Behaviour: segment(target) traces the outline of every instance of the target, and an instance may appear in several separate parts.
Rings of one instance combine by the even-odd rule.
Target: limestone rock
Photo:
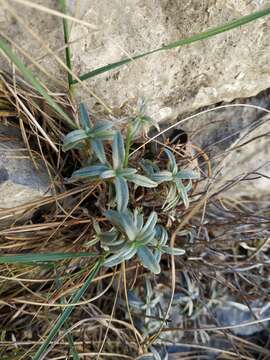
[[[24,144],[21,139],[19,130],[15,128],[10,124],[6,125],[2,123],[0,125],[0,209],[7,209],[22,205],[41,198],[50,195],[50,182],[44,165],[39,158],[36,162],[38,169],[36,169],[32,161]]]
[[[144,97],[148,103],[149,114],[161,119],[174,118],[181,113],[222,101],[231,101],[236,98],[253,96],[270,86],[270,59],[268,55],[270,50],[270,17],[268,16],[240,28],[188,46],[155,54],[94,78],[85,82],[86,86],[117,114],[128,114],[136,106],[138,98]],[[251,13],[270,5],[270,0],[244,0],[234,1],[210,0],[202,1],[192,0],[184,1],[168,0],[154,1],[136,0],[132,1],[122,0],[109,1],[89,0],[74,1],[69,0],[69,13],[89,23],[89,27],[76,23],[72,23],[71,34],[73,70],[78,75],[126,57],[138,54],[191,35]],[[18,44],[48,72],[49,77],[43,73],[38,75],[50,86],[51,90],[63,90],[60,83],[54,80],[66,81],[66,73],[44,46],[48,46],[64,60],[63,41],[62,19],[11,1],[7,5],[19,14],[20,21],[14,19],[8,10],[1,10],[0,23],[1,31]],[[87,103],[92,111],[104,111],[103,106],[88,92],[78,86],[80,95]],[[56,0],[36,0],[33,2],[56,10],[58,5]],[[39,43],[20,22],[24,23],[44,41]]]

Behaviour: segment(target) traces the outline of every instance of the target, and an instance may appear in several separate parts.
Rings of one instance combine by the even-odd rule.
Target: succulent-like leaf
[[[184,249],[176,248],[172,247],[174,248],[164,245],[160,247],[160,251],[163,253],[167,253],[166,254],[178,256],[179,255],[183,255],[185,254],[185,250]]]
[[[84,130],[85,129],[90,128],[92,127],[87,110],[84,104],[82,103],[80,103],[79,108],[79,116],[80,122]]]
[[[184,180],[187,179],[193,180],[194,178],[194,180],[199,178],[199,175],[195,172],[191,170],[182,170],[178,172],[177,172],[175,176],[175,178]]]
[[[117,253],[112,255],[105,260],[103,264],[106,267],[110,267],[115,266],[121,263],[130,259],[135,255],[137,250],[134,244],[130,244],[128,245],[124,245]]]
[[[155,274],[159,274],[160,272],[160,267],[158,262],[157,262],[155,257],[152,252],[148,247],[144,246],[137,248],[137,254],[139,258],[141,263],[144,267],[148,269]]]
[[[113,168],[116,169],[121,169],[123,166],[124,161],[125,157],[125,153],[124,142],[122,136],[118,130],[113,137],[112,148],[112,152]]]
[[[117,175],[116,174],[115,170],[110,170],[112,169],[108,170],[107,170],[102,173],[100,177],[103,179],[108,179],[113,178]]]
[[[102,243],[103,242],[105,243],[108,244],[112,243],[116,241],[119,235],[120,234],[116,231],[114,230],[112,231],[108,231],[103,233],[99,233],[98,235]]]
[[[162,255],[160,250],[156,249],[155,249],[153,253],[153,254],[155,258],[157,263],[159,264],[161,259],[161,255]]]
[[[77,147],[80,143],[88,138],[87,134],[86,134],[85,130],[81,129],[77,129],[79,130],[74,130],[70,132],[64,137],[63,144],[63,151],[66,151]]]
[[[140,236],[144,236],[146,234],[150,232],[155,234],[154,229],[157,222],[157,213],[153,211],[149,216],[147,220],[140,233]]]
[[[176,162],[175,157],[172,152],[168,149],[164,149],[165,152],[169,160],[169,164],[168,165],[169,171],[171,171],[174,175],[176,174],[178,169],[177,166]]]
[[[169,171],[164,170],[157,173],[152,174],[151,177],[152,180],[160,184],[161,183],[165,182],[169,182],[173,180],[173,174]]]
[[[114,179],[116,194],[117,210],[120,212],[124,212],[127,208],[127,207],[129,200],[129,191],[127,182],[124,177],[118,176]]]
[[[141,212],[137,209],[135,209],[134,214],[134,224],[139,231],[142,229],[143,225],[143,216]]]
[[[125,238],[121,236],[119,238],[119,233],[116,231],[112,231],[110,232],[106,232],[101,234],[99,237],[101,244],[102,247],[112,252],[114,252],[118,250],[118,248],[122,248],[125,242]]]
[[[126,235],[130,241],[136,240],[135,239],[137,234],[137,230],[134,224],[133,220],[131,216],[128,212],[118,212],[113,210],[109,210],[104,212],[105,217],[124,235]]]
[[[130,176],[136,173],[137,171],[136,169],[132,168],[125,168],[123,169],[119,170],[118,169],[117,174],[124,177]]]
[[[180,199],[179,200],[179,196],[177,192],[176,185],[173,183],[172,182],[169,186],[169,191],[167,197],[163,206],[164,211],[167,211],[171,209],[176,206]]]
[[[163,226],[160,225],[156,225],[155,230],[155,237],[158,243],[158,245],[165,245],[167,243],[168,239],[168,234],[166,230]]]
[[[98,165],[93,165],[82,168],[73,172],[72,177],[73,178],[89,178],[89,180],[95,180],[95,179],[100,177],[100,176],[104,171],[108,169],[108,166],[104,164],[96,164]]]
[[[97,138],[91,140],[91,145],[94,152],[97,157],[101,163],[105,164],[106,162],[106,157],[103,144],[101,139]]]
[[[177,180],[175,183],[177,188],[177,190],[181,197],[183,201],[186,208],[188,208],[189,204],[189,198],[188,200],[187,190],[185,186],[184,185],[181,180]]]
[[[148,232],[144,233],[144,235],[142,236],[138,235],[136,239],[137,245],[138,243],[140,247],[142,245],[152,244],[154,240],[155,236],[155,232],[153,230],[152,232]]]
[[[154,181],[145,176],[137,174],[132,174],[134,175],[130,175],[126,176],[127,179],[135,184],[139,186],[147,187],[148,188],[152,188],[157,186],[158,185],[157,182]]]

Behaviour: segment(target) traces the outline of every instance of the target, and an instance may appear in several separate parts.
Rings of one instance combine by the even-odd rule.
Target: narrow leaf
[[[198,173],[195,172],[191,170],[184,170],[177,172],[175,175],[175,176],[177,179],[181,179],[183,180],[188,179],[192,180],[194,179],[198,179],[199,177]]]
[[[88,136],[85,131],[86,130],[80,129],[69,132],[64,138],[63,143],[63,151],[67,151],[73,148],[76,148],[79,143],[87,139],[88,137]]]
[[[147,220],[147,221],[143,227],[140,233],[142,236],[147,232],[153,232],[154,234],[154,229],[157,222],[157,213],[153,211],[152,211]]]
[[[113,168],[116,169],[121,169],[123,166],[123,164],[125,156],[125,151],[124,144],[122,136],[119,131],[117,131],[114,136],[113,139],[112,148],[112,152]]]
[[[72,177],[73,178],[87,178],[92,179],[99,178],[102,173],[106,170],[108,170],[108,166],[104,164],[99,164],[97,165],[93,165],[86,167],[80,169],[73,172]]]
[[[175,255],[176,256],[180,255],[184,255],[186,250],[182,249],[171,247],[165,245],[160,247],[161,252],[171,255]]]
[[[121,212],[124,212],[127,208],[129,200],[129,191],[127,182],[123,177],[119,176],[117,176],[114,181],[115,184],[116,194],[117,210]]]
[[[176,184],[177,190],[183,201],[186,208],[188,208],[189,204],[189,201],[186,187],[183,184],[181,180],[179,180],[175,182]]]
[[[129,213],[125,212],[125,213],[112,210],[109,210],[104,212],[105,217],[118,229],[119,229],[121,233],[127,236],[130,241],[132,241],[136,238],[137,232],[137,230],[133,222],[133,220]]]
[[[103,172],[100,176],[101,178],[105,180],[106,179],[110,179],[115,178],[116,174],[115,170],[110,170],[112,169],[108,170],[107,170]]]
[[[133,243],[130,245],[125,245],[120,251],[113,255],[107,258],[104,262],[104,266],[107,267],[112,267],[117,265],[132,258],[136,253],[136,248]]]
[[[158,185],[157,182],[154,181],[145,176],[137,174],[132,174],[134,175],[130,175],[126,176],[127,179],[135,184],[139,186],[147,187],[148,188],[152,188],[157,186]]]
[[[175,157],[172,152],[168,149],[164,149],[165,152],[169,160],[169,165],[168,167],[170,172],[174,175],[176,174],[178,169],[177,166]]]
[[[83,128],[83,129],[87,129],[91,127],[92,125],[90,121],[88,113],[86,108],[84,104],[85,103],[80,103],[79,108],[79,116],[80,122]]]
[[[95,138],[90,140],[93,151],[99,160],[102,164],[105,164],[107,160],[106,159],[105,151],[104,148],[102,140],[98,138]]]
[[[65,308],[61,315],[58,318],[54,324],[52,324],[51,329],[46,339],[38,349],[34,356],[32,360],[40,360],[42,356],[46,351],[51,342],[55,337],[61,328],[70,316],[75,306],[70,306]],[[87,290],[92,280],[98,272],[102,265],[102,261],[100,260],[95,263],[95,264],[88,276],[85,280],[81,288],[75,292],[75,293],[70,299],[69,304],[78,303]]]
[[[143,246],[137,249],[137,254],[140,260],[142,265],[146,268],[150,270],[151,272],[155,274],[159,274],[160,272],[160,268],[159,264],[156,260],[155,256],[153,255],[152,251],[145,246]]]
[[[136,169],[132,168],[125,168],[121,170],[118,170],[117,172],[119,176],[121,176],[125,177],[130,176],[136,173],[137,171]]]
[[[168,182],[172,181],[173,177],[172,173],[169,171],[164,170],[157,173],[153,173],[155,174],[151,175],[151,179],[159,184],[163,183],[164,182]]]
[[[179,40],[168,44],[153,50],[137,55],[133,57],[127,58],[114,63],[106,65],[86,73],[86,74],[80,76],[80,80],[86,80],[119,67],[126,64],[157,52],[164,51],[186,45],[209,38],[219,34],[239,27],[262,17],[266,16],[270,14],[270,7],[263,10],[258,11],[251,14],[232,21],[226,23],[226,24],[211,28],[206,31],[194,35],[190,37]],[[75,79],[72,83],[78,83]]]
[[[63,24],[64,40],[66,46],[65,50],[66,60],[66,64],[69,70],[72,70],[71,55],[71,50],[69,44],[69,33],[68,22],[66,18],[63,18],[62,20]],[[60,10],[65,14],[67,13],[66,4],[66,0],[58,0],[60,6]],[[72,74],[68,72],[67,76],[68,78],[69,89],[71,88],[73,80],[72,75]]]
[[[29,253],[27,254],[20,254],[4,255],[0,256],[0,264],[13,264],[30,263],[51,262],[60,261],[62,260],[79,258],[86,257],[92,257],[98,255],[94,253]]]

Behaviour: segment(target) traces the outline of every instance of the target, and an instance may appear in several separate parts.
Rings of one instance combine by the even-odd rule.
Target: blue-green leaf
[[[134,224],[139,231],[142,229],[143,225],[143,216],[141,212],[136,208],[134,211]]]
[[[103,144],[101,139],[97,138],[91,140],[91,145],[94,152],[97,157],[101,163],[105,164],[107,160],[106,161],[106,157]]]
[[[184,180],[187,179],[193,180],[194,179],[198,179],[199,177],[199,175],[195,172],[191,170],[183,170],[181,171],[180,171],[175,174],[175,178]]]
[[[151,179],[159,184],[165,182],[169,182],[173,180],[173,174],[169,171],[164,170],[157,173],[153,173],[155,174],[151,175]]]
[[[127,207],[129,200],[129,191],[127,182],[123,177],[119,176],[117,176],[114,180],[116,192],[117,211],[124,212],[127,208]]]
[[[132,174],[134,175],[130,175],[126,176],[127,179],[135,184],[139,186],[150,188],[156,187],[158,185],[157,182],[154,181],[145,176],[137,174]]]
[[[109,210],[104,212],[105,217],[123,234],[127,236],[130,241],[132,241],[136,238],[137,232],[137,230],[134,224],[133,220],[131,216],[128,212],[120,212],[112,210]]]
[[[70,132],[64,137],[63,144],[63,151],[65,151],[69,150],[73,148],[76,148],[78,144],[87,139],[88,137],[87,133],[82,129],[77,129],[79,130],[74,130]]]
[[[172,152],[168,149],[164,149],[165,152],[169,160],[169,162],[168,167],[170,171],[174,174],[176,174],[178,169],[177,166],[176,162],[175,157]]]
[[[112,152],[113,168],[116,169],[121,169],[123,166],[124,161],[125,157],[125,153],[124,142],[122,136],[118,130],[113,137],[112,148]]]
[[[132,258],[136,253],[137,250],[133,243],[130,245],[124,245],[117,253],[112,255],[105,260],[103,265],[106,267],[112,267],[117,265]]]
[[[158,243],[158,245],[165,245],[167,243],[168,239],[168,234],[166,230],[163,226],[160,225],[156,225],[155,230],[155,237]]]
[[[80,169],[73,172],[72,177],[73,178],[88,178],[93,180],[94,179],[99,178],[102,173],[106,170],[108,170],[108,166],[104,164],[96,164],[98,165],[93,165],[86,167]]]
[[[155,226],[157,222],[157,213],[153,211],[152,211],[147,220],[147,221],[143,227],[140,233],[142,236],[147,232],[151,232],[155,233],[154,230]]]
[[[107,170],[102,173],[100,177],[103,179],[111,179],[115,177],[116,175],[116,174],[115,170],[110,170],[112,169],[108,170]]]
[[[87,129],[92,127],[87,110],[84,104],[82,103],[80,103],[79,108],[79,116],[80,122],[83,128],[83,129]]]
[[[136,169],[132,168],[125,168],[121,170],[118,170],[117,172],[119,176],[121,176],[125,177],[130,176],[136,173],[137,171]]]
[[[101,137],[104,132],[104,136],[105,135],[107,134],[111,139],[114,133],[111,129],[113,125],[111,122],[107,121],[98,121],[91,129],[95,137],[96,136]]]
[[[166,253],[166,254],[178,256],[179,255],[183,255],[185,254],[185,250],[183,249],[171,247],[164,245],[159,248],[162,253]]]
[[[179,180],[175,182],[177,189],[177,190],[181,197],[183,201],[186,208],[188,208],[189,204],[189,198],[188,200],[187,190],[185,186],[183,184],[181,180]]]
[[[157,262],[155,257],[150,249],[145,246],[144,246],[137,248],[137,254],[140,261],[143,266],[148,269],[153,273],[155,274],[159,274],[160,272],[160,267],[158,262]]]

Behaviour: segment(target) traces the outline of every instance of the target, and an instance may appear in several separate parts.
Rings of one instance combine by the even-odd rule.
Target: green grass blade
[[[17,56],[11,49],[4,39],[0,38],[0,48],[6,55],[10,60],[18,69],[25,78],[45,100],[62,118],[66,123],[69,127],[74,129],[77,128],[75,124],[59,105],[55,102],[53,98],[49,95],[44,87],[38,80],[34,75],[21,61]]]
[[[74,308],[73,306],[69,306],[71,307],[66,307],[62,313],[56,321],[49,333],[46,339],[43,343],[39,348],[33,357],[32,360],[38,360],[42,359],[44,354],[48,347],[50,343],[67,320],[71,314]],[[90,273],[84,282],[83,286],[70,298],[70,303],[77,303],[82,297],[88,288],[92,280],[98,272],[101,267],[104,261],[100,260],[98,261],[97,261]]]
[[[68,47],[69,39],[69,29],[68,22],[66,18],[63,18],[62,20],[63,24],[64,40],[66,46],[65,50],[66,64],[70,71],[71,69],[72,71],[71,53],[71,50],[69,45]],[[67,13],[66,2],[66,0],[58,0],[60,9],[65,15]],[[71,88],[73,80],[71,73],[68,72],[67,76],[68,78],[69,89]]]
[[[67,338],[70,350],[70,354],[72,355],[72,359],[75,360],[79,360],[79,356],[75,346],[73,337],[71,333],[69,331],[66,336],[66,338]],[[59,291],[62,285],[61,277],[57,274],[56,275],[56,282],[57,290]],[[62,304],[66,304],[66,299],[63,295],[60,299],[60,303]],[[66,332],[69,328],[68,320],[64,325],[64,329]],[[61,313],[63,312],[60,308]],[[56,271],[57,273],[57,268]]]
[[[93,253],[31,253],[27,254],[9,255],[4,255],[0,256],[0,264],[15,264],[26,263],[47,262],[53,262],[63,260],[79,258],[84,257],[90,257],[97,256],[97,254]]]
[[[223,25],[212,28],[208,30],[184,39],[179,40],[150,51],[137,55],[133,57],[124,59],[119,61],[96,69],[86,73],[80,76],[80,80],[83,81],[119,67],[126,64],[152,54],[158,52],[175,48],[190,44],[195,42],[209,38],[219,34],[239,27],[262,17],[266,16],[270,14],[270,7],[263,10],[255,12],[251,14],[229,22]],[[74,85],[78,81],[73,80]]]

